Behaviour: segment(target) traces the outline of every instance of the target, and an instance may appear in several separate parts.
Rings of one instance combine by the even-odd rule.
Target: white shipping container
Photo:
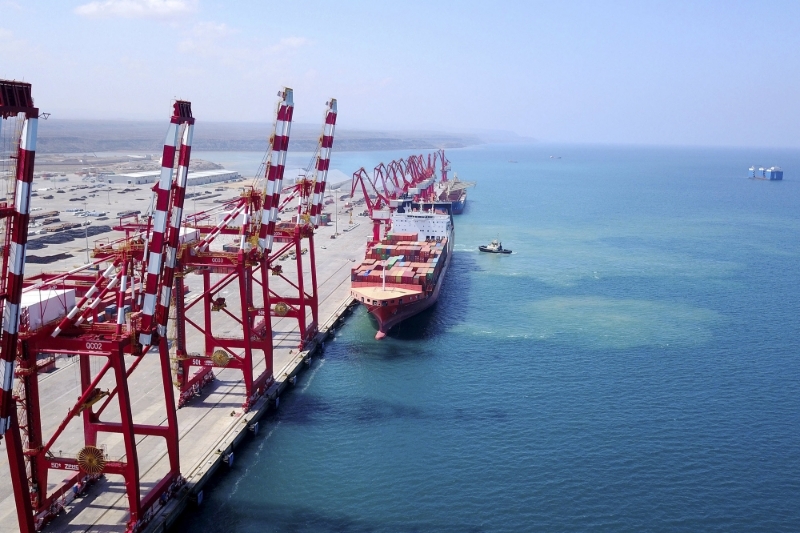
[[[49,289],[47,290],[32,290],[22,293],[20,312],[20,330],[36,330],[44,325],[64,317],[75,305],[75,289],[63,290]]]
[[[182,244],[199,240],[200,234],[199,230],[197,229],[181,227],[179,234],[179,243]]]

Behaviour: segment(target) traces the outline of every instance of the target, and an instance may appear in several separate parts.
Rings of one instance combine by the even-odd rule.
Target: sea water
[[[399,325],[384,341],[374,341],[375,326],[360,308],[325,346],[324,353],[281,399],[280,409],[263,419],[260,434],[236,451],[236,463],[205,489],[202,507],[187,512],[178,529],[203,532],[280,532],[763,531],[800,531],[800,280],[800,152],[791,150],[701,149],[519,145],[447,150],[459,178],[476,182],[464,214],[456,217],[456,251],[436,307]],[[347,173],[399,154],[334,154],[334,165]],[[745,179],[751,164],[784,166],[787,178],[781,183]],[[479,254],[477,246],[499,237],[513,255]]]

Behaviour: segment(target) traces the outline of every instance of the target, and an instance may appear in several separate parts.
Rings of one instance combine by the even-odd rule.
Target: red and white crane
[[[15,137],[10,146],[18,145],[16,153],[9,159],[13,161],[14,189],[8,193],[9,200],[0,203],[0,220],[2,224],[2,270],[0,274],[0,311],[2,315],[2,330],[0,334],[0,438],[7,435],[6,442],[12,486],[16,497],[18,522],[21,531],[34,532],[33,510],[27,495],[27,479],[23,446],[18,429],[15,400],[13,396],[18,339],[27,242],[30,204],[34,167],[39,111],[34,105],[30,84],[8,80],[0,80],[0,130],[4,129],[3,122],[21,118],[21,128],[11,133]]]
[[[13,201],[0,204],[0,215],[4,220],[3,251],[2,255],[3,271],[0,281],[0,300],[2,304],[2,331],[0,341],[0,390],[0,436],[11,426],[14,406],[12,397],[16,351],[28,232],[30,201],[33,176],[38,124],[38,109],[34,107],[30,84],[0,79],[0,122],[23,115],[21,133],[12,145],[18,143],[14,173],[14,193],[9,195]]]
[[[166,324],[174,274],[176,253],[182,217],[194,122],[190,112],[190,103],[178,101],[164,143],[160,178],[154,190],[155,196],[155,204],[152,216],[152,229],[146,258],[147,268],[139,340],[142,345],[149,346],[156,340],[166,335]],[[176,180],[172,180],[178,134],[178,127],[182,124],[186,124],[181,139]]]
[[[24,464],[11,467],[25,482],[14,496],[36,528],[52,519],[75,493],[104,474],[122,476],[129,509],[128,531],[139,530],[148,519],[154,506],[160,505],[184,482],[179,470],[177,422],[167,340],[164,334],[169,305],[174,234],[180,229],[193,122],[190,102],[179,101],[174,104],[162,161],[162,179],[154,189],[154,215],[133,235],[96,249],[94,262],[64,274],[38,274],[25,279],[24,297],[38,305],[70,310],[57,324],[29,312],[21,322],[18,344],[18,386],[14,391],[20,420],[16,432],[25,452]],[[39,380],[41,362],[53,358],[57,353],[77,357],[78,377],[78,400],[69,404],[64,418],[51,433],[45,431]],[[142,485],[139,448],[154,441],[163,438],[167,454],[166,468],[150,472],[160,476],[154,484]],[[156,423],[134,422],[131,399],[149,390],[162,395],[165,412]],[[131,379],[131,375],[147,359],[159,369],[157,383],[143,383],[142,377]],[[83,436],[80,448],[62,451],[57,443],[66,431]],[[182,139],[177,175],[172,172],[179,135]],[[104,314],[110,309],[115,311],[109,321]],[[101,382],[109,388],[101,391]]]
[[[272,250],[281,192],[283,187],[283,178],[294,106],[292,89],[287,88],[278,95],[282,99],[278,105],[277,116],[274,131],[270,141],[270,146],[266,161],[266,185],[263,205],[261,209],[260,226],[258,236],[258,245],[264,253],[268,253]],[[273,153],[275,158],[272,162]]]
[[[0,409],[20,527],[24,533],[35,532],[62,510],[73,495],[105,474],[122,476],[129,510],[128,531],[139,531],[184,481],[180,474],[177,419],[173,386],[178,386],[181,406],[221,367],[242,369],[246,395],[243,406],[246,411],[274,380],[272,319],[289,318],[298,320],[301,348],[315,335],[318,322],[318,300],[313,235],[321,214],[337,112],[336,99],[328,101],[312,187],[302,191],[301,215],[296,222],[279,221],[282,185],[293,112],[292,89],[281,90],[273,133],[258,182],[239,197],[222,205],[223,213],[208,212],[183,215],[194,122],[189,101],[175,101],[164,144],[160,177],[153,189],[152,211],[144,217],[123,217],[116,228],[126,236],[94,247],[93,262],[68,272],[23,277],[38,109],[33,106],[29,84],[0,81],[0,115],[5,119],[25,115],[18,136],[13,201],[0,204],[0,218],[4,239],[0,296],[3,306],[3,330],[0,339]],[[39,375],[56,354],[75,356],[77,399],[67,404],[66,414],[51,430],[44,424]],[[133,416],[132,399],[144,393],[161,395],[167,411],[149,422]],[[26,300],[51,303],[65,312],[51,320],[38,320],[24,308]],[[139,447],[155,445],[165,447],[167,460],[161,466],[141,465]],[[197,297],[187,302],[185,275],[201,275],[203,285]],[[176,334],[172,355],[167,337],[170,309],[174,300]],[[285,273],[278,261],[291,250],[296,256],[296,273]],[[157,384],[133,373],[148,365],[155,365]],[[223,298],[225,287],[237,288],[238,309]],[[253,351],[264,352],[264,367],[257,376]],[[157,479],[144,485],[140,476],[145,466]],[[238,239],[234,250],[218,241],[233,234]],[[77,449],[59,450],[65,437],[79,444]],[[224,328],[215,328],[212,316],[228,318]],[[193,367],[200,367],[194,376],[188,375]],[[310,267],[310,282],[303,279]],[[300,246],[307,241],[309,254]]]
[[[304,222],[319,227],[328,173],[330,165],[330,156],[334,138],[334,133],[337,114],[337,106],[336,99],[332,99],[327,102],[323,125],[323,130],[311,161],[305,171],[301,174],[293,185],[284,188],[282,192],[282,199],[279,206],[278,212],[283,213],[287,211],[293,202],[297,202],[297,223]]]
[[[180,406],[189,401],[203,385],[214,378],[213,368],[239,369],[243,372],[245,391],[244,409],[248,410],[273,382],[273,346],[272,319],[297,319],[299,337],[298,348],[304,347],[317,332],[318,308],[316,269],[313,238],[314,230],[310,215],[322,195],[330,158],[336,114],[336,100],[328,101],[314,180],[301,181],[291,187],[281,188],[293,109],[292,89],[282,91],[276,113],[275,128],[255,185],[240,197],[225,204],[216,224],[211,224],[213,212],[190,215],[188,226],[199,230],[201,237],[197,243],[187,245],[178,262],[183,271],[203,275],[203,289],[191,302],[185,303],[180,285],[176,285],[176,306],[183,328],[202,335],[205,345],[201,353],[187,353],[185,332],[178,328],[177,349],[178,366],[176,380],[180,389]],[[237,249],[212,247],[219,236],[237,235]],[[300,205],[295,221],[282,221],[277,218],[297,199]],[[238,322],[236,333],[223,334],[227,329],[213,326],[222,318]],[[264,353],[264,370],[256,376],[253,370],[260,365],[253,353],[260,350]],[[294,272],[288,272],[279,261],[291,255],[295,262]],[[238,286],[238,299],[223,297],[226,288]],[[202,316],[192,316],[193,311],[202,309]],[[320,197],[311,194],[312,189],[319,191]],[[303,248],[303,241],[308,241],[308,248]],[[310,272],[310,280],[306,280],[306,272]]]
[[[187,302],[182,283],[176,283],[176,354],[175,383],[179,390],[179,406],[185,405],[206,384],[214,379],[214,369],[228,368],[241,371],[245,387],[244,410],[248,410],[273,382],[273,348],[269,278],[271,253],[274,247],[284,172],[294,106],[292,89],[286,88],[279,92],[273,129],[261,168],[252,187],[246,189],[241,196],[223,205],[221,209],[198,213],[188,217],[186,227],[198,230],[199,235],[195,241],[186,243],[178,255],[177,264],[182,278],[189,274],[202,276],[202,287],[196,297]],[[232,250],[229,245],[220,245],[219,240],[231,236],[238,238]],[[190,351],[189,338],[200,339],[201,351]],[[257,351],[264,356],[264,369],[257,373]],[[225,298],[230,289],[234,289],[238,297]],[[231,320],[236,327],[230,329]]]
[[[180,285],[176,285],[176,306],[186,328],[204,337],[204,353],[187,353],[185,335],[179,331],[177,342],[178,371],[176,381],[180,388],[180,404],[184,405],[195,395],[201,386],[213,379],[213,368],[234,368],[243,371],[245,387],[245,410],[261,396],[273,380],[273,347],[272,319],[297,319],[300,349],[317,333],[318,302],[312,213],[318,216],[321,211],[337,112],[336,99],[327,102],[323,129],[315,160],[316,170],[313,179],[302,179],[292,186],[281,188],[293,108],[292,89],[280,92],[273,135],[254,186],[222,207],[218,223],[212,224],[213,213],[205,212],[190,216],[188,226],[200,230],[201,238],[198,243],[189,245],[178,260],[183,269],[203,275],[203,287],[200,294],[191,302],[184,304]],[[241,335],[222,335],[214,325],[222,316],[237,321],[241,328]],[[226,251],[210,249],[218,237],[233,234],[238,237],[238,249]],[[264,371],[254,376],[254,350],[262,350],[265,358]],[[235,299],[222,297],[223,290],[238,283],[239,307],[232,311]],[[299,205],[296,220],[280,221],[277,216],[287,211],[296,199]],[[278,261],[294,256],[295,272],[287,272]],[[203,317],[190,317],[193,309],[202,309]],[[301,247],[304,240],[308,241],[308,248]],[[310,280],[305,280],[306,272],[310,272]]]
[[[311,208],[310,212],[311,222],[316,228],[320,225],[321,213],[323,208],[323,204],[328,172],[330,165],[330,156],[333,143],[336,120],[338,112],[336,99],[331,98],[326,104],[326,108],[323,130],[317,150],[318,154],[316,164],[316,170],[314,178],[314,191],[311,200]]]
[[[363,167],[353,173],[351,189],[351,198],[354,197],[359,185],[364,198],[369,218],[373,221],[373,232],[371,240],[368,243],[368,247],[373,245],[380,241],[381,235],[381,226],[388,226],[391,222],[391,212],[388,208],[390,204],[390,199],[383,193],[379,191],[374,180]]]

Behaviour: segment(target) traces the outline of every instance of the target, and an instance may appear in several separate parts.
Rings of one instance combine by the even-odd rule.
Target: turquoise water
[[[180,530],[208,532],[293,532],[746,531],[799,531],[800,527],[800,348],[798,261],[800,257],[800,152],[792,151],[531,146],[489,146],[447,152],[462,180],[478,180],[464,215],[456,218],[456,252],[437,307],[401,325],[383,342],[374,341],[374,327],[362,309],[357,311],[282,400],[280,409],[262,422],[261,433],[236,452],[236,464],[205,491],[203,507],[184,516]],[[784,166],[787,180],[780,183],[746,180],[746,170],[752,163]],[[477,253],[477,246],[499,236],[515,254],[501,257]],[[362,154],[369,164],[382,154]]]

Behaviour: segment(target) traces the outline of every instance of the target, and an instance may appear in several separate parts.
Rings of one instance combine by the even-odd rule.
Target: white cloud
[[[40,66],[50,58],[43,50],[40,42],[21,38],[11,30],[0,27],[0,55],[3,59],[0,69],[0,78],[17,79],[24,80],[27,76],[28,80],[33,76],[36,69],[33,65]]]
[[[265,63],[274,64],[282,59],[287,55],[314,43],[305,37],[287,37],[271,44],[262,43],[259,39],[243,36],[239,30],[223,23],[211,22],[206,21],[194,24],[191,29],[184,31],[184,37],[178,44],[178,51],[186,55],[216,60],[219,64],[250,71],[261,68]]]
[[[28,42],[22,39],[18,39],[13,32],[4,28],[0,28],[0,53],[11,54],[11,53],[26,52],[30,48]]]
[[[192,30],[192,34],[196,36],[210,35],[216,37],[225,37],[239,32],[224,23],[218,23],[208,21],[210,22],[200,22],[195,25]]]
[[[187,33],[187,37],[177,44],[179,51],[183,53],[199,53],[205,55],[211,55],[217,48],[220,41],[238,32],[224,23],[206,22],[199,22]]]
[[[311,43],[309,40],[303,37],[289,37],[282,39],[277,43],[267,48],[268,53],[276,54],[286,52],[300,48]]]
[[[196,8],[197,0],[106,0],[102,1],[93,1],[76,7],[75,12],[79,15],[92,18],[112,18],[116,17],[127,18],[166,18],[177,15],[193,12]]]

